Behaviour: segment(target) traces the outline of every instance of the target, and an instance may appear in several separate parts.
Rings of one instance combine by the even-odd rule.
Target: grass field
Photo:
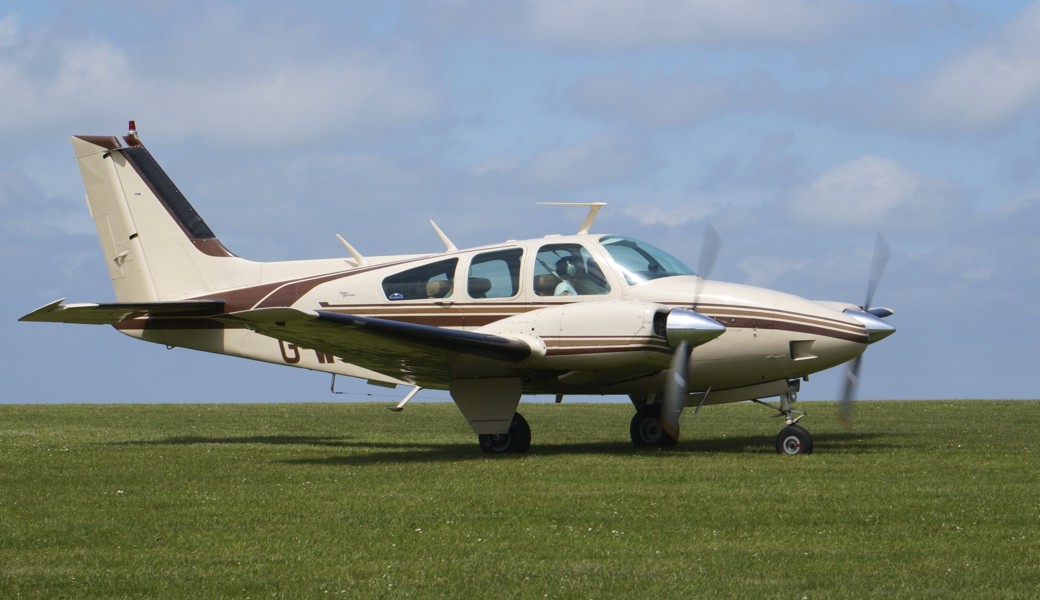
[[[1036,598],[1040,586],[1040,401],[859,402],[853,429],[840,427],[832,405],[810,402],[805,423],[816,439],[816,454],[787,458],[772,451],[778,424],[767,409],[751,405],[712,407],[684,418],[684,439],[673,451],[638,451],[627,440],[631,407],[623,404],[521,405],[534,433],[531,452],[526,456],[484,457],[466,423],[451,404],[419,404],[395,415],[374,404],[33,406],[0,405],[0,598],[376,597],[727,598]]]

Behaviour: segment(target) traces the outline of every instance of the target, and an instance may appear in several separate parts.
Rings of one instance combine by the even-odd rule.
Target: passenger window
[[[393,301],[435,298],[446,298],[452,296],[455,271],[458,262],[458,258],[454,258],[414,268],[388,277],[382,283],[384,293],[388,299]]]
[[[610,292],[610,287],[601,269],[585,248],[578,244],[552,244],[541,247],[536,257],[533,286],[536,295],[541,296],[600,295]]]
[[[467,290],[470,297],[475,298],[506,298],[515,297],[519,292],[519,281],[522,249],[510,249],[485,253],[475,256],[468,272]]]

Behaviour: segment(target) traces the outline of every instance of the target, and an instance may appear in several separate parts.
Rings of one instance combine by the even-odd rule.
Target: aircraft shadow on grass
[[[308,446],[359,450],[356,454],[276,461],[295,465],[350,466],[397,463],[450,462],[481,460],[521,460],[525,457],[568,455],[645,455],[656,454],[690,456],[718,453],[773,454],[774,450],[769,436],[747,436],[705,439],[689,439],[666,451],[647,448],[635,448],[626,441],[600,441],[565,443],[540,443],[527,454],[491,456],[476,452],[470,443],[446,444],[416,442],[412,443],[395,443],[370,441],[337,436],[272,435],[227,437],[179,436],[156,440],[141,440],[113,442],[108,445],[135,446],[247,445]],[[878,432],[837,432],[819,434],[816,438],[827,454],[850,454],[885,453],[904,446],[892,443],[892,438],[898,434]]]
[[[181,446],[212,444],[217,445],[246,445],[250,444],[271,445],[294,445],[340,447],[352,447],[366,445],[356,442],[351,442],[340,436],[269,435],[263,436],[221,437],[191,436],[178,436],[157,440],[136,440],[110,443],[107,445],[138,446]]]

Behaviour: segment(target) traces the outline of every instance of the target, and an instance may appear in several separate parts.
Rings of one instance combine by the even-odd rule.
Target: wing
[[[489,377],[512,376],[527,370],[517,364],[532,355],[532,347],[520,339],[389,320],[323,311],[307,311],[290,308],[265,308],[231,313],[216,318],[222,321],[241,324],[258,333],[303,347],[332,354],[347,362],[424,387],[445,388],[451,378],[471,376]]]
[[[187,318],[209,317],[221,314],[224,310],[224,300],[214,300],[134,303],[115,303],[101,304],[87,303],[65,304],[63,297],[21,317],[19,321],[113,325],[128,319],[142,317]]]

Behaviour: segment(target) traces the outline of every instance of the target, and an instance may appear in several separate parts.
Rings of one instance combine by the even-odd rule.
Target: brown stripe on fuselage
[[[304,295],[323,283],[409,262],[422,259],[410,259],[377,265],[352,268],[337,272],[269,283],[212,293],[192,299],[219,299],[225,301],[226,313],[257,308],[284,307],[292,306]],[[320,306],[335,306],[322,302]],[[340,305],[346,307],[352,305]]]
[[[456,302],[449,299],[438,299],[422,303],[410,301],[406,304],[348,304],[320,302],[321,307],[336,312],[420,324],[469,329],[484,326],[506,318],[548,307],[569,304],[561,302],[544,302],[528,303],[468,301]],[[858,343],[866,343],[866,334],[861,328],[840,320],[777,309],[756,308],[741,305],[699,304],[698,310],[729,328],[766,329],[818,335]],[[426,259],[426,257],[368,266],[329,274],[255,286],[201,296],[196,299],[223,299],[229,312],[255,308],[291,306],[304,295],[323,283],[383,268]],[[174,328],[186,328],[172,325],[184,319],[163,319]],[[210,328],[222,328],[222,324],[210,321]],[[664,306],[686,307],[680,303],[669,303]],[[204,328],[201,323],[193,323],[189,328]],[[131,329],[140,326],[125,326]]]
[[[713,318],[724,317],[728,315],[733,315],[739,317],[747,317],[764,316],[775,319],[785,319],[839,329],[843,329],[849,332],[858,332],[863,331],[859,326],[837,319],[771,308],[762,308],[737,305],[707,304],[698,304],[697,311]],[[686,306],[681,304],[669,304],[680,308]]]

